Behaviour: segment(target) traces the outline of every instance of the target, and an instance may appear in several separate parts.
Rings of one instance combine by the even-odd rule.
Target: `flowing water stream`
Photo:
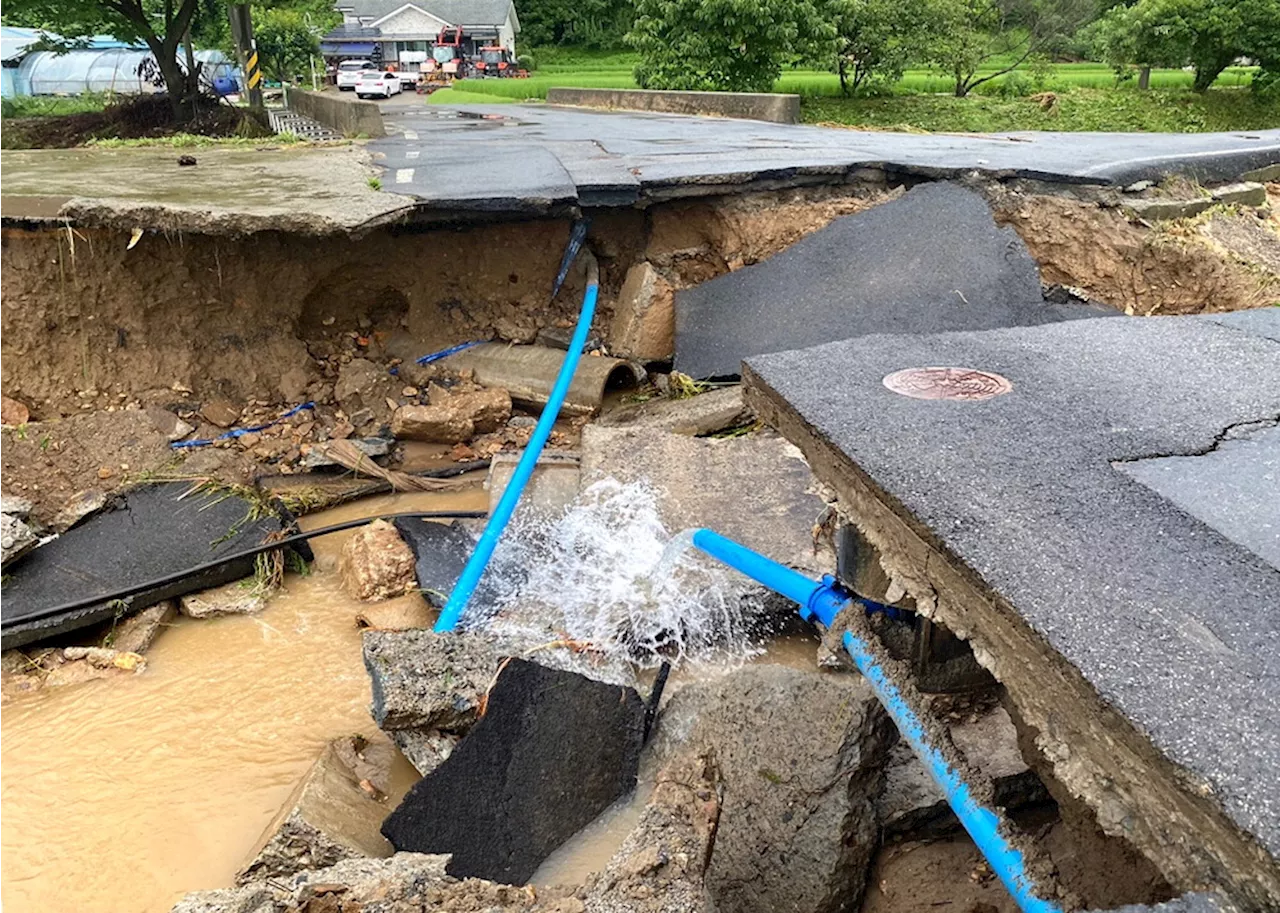
[[[0,772],[3,809],[3,906],[6,913],[78,909],[117,913],[163,913],[186,891],[227,886],[328,740],[353,733],[376,737],[356,618],[415,617],[418,625],[432,622],[417,594],[378,604],[358,603],[343,591],[335,565],[350,531],[312,540],[318,558],[309,576],[291,575],[261,614],[199,621],[180,618],[150,648],[146,672],[23,696],[5,704]],[[555,519],[518,516],[487,574],[491,613],[478,621],[513,644],[545,644],[549,632],[587,643],[610,658],[634,663],[647,681],[664,658],[676,663],[667,691],[754,660],[812,666],[814,642],[807,638],[780,639],[762,647],[744,619],[757,604],[739,576],[690,550],[688,536],[672,537],[660,522],[656,492],[644,485],[604,481],[586,490],[572,510]],[[637,789],[546,861],[534,883],[576,883],[603,866],[632,828],[652,790],[654,772],[645,768]],[[489,496],[479,486],[456,493],[401,495],[367,499],[304,518],[303,527],[313,528],[354,518],[409,510],[484,509]],[[399,757],[390,809],[417,776]]]
[[[371,689],[362,662],[356,614],[366,607],[343,592],[336,570],[337,556],[350,531],[313,540],[318,563],[310,576],[288,575],[285,587],[261,614],[199,621],[181,618],[149,649],[146,672],[33,694],[4,706],[0,755],[0,803],[3,807],[3,910],[8,913],[92,910],[98,913],[164,913],[185,891],[226,886],[327,741],[346,734],[377,734],[368,711]],[[485,509],[488,496],[478,487],[457,493],[403,495],[365,500],[304,518],[303,527],[313,528],[357,517],[407,510]],[[402,793],[415,774],[403,760],[394,774]]]

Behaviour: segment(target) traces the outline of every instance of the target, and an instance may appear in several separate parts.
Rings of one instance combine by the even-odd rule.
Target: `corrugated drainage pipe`
[[[527,445],[499,502],[491,513],[484,531],[454,587],[434,627],[436,633],[446,633],[455,629],[473,594],[533,472],[559,414],[583,351],[595,312],[598,293],[598,264],[589,250],[583,250],[586,259],[588,283],[577,325],[554,386]]]
[[[965,782],[936,747],[928,742],[923,724],[878,663],[866,643],[847,631],[843,639],[844,647],[948,801],[955,814],[1024,913],[1060,913],[1060,907],[1038,896],[1027,872],[1024,855],[1001,834],[1001,820],[995,811],[978,804]],[[857,597],[841,589],[830,575],[817,582],[712,531],[699,528],[691,537],[694,546],[798,604],[801,617],[831,627],[837,613]]]

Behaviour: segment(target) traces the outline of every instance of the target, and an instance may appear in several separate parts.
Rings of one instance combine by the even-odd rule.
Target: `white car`
[[[401,94],[402,86],[398,73],[389,71],[367,70],[359,74],[354,88],[358,97],[362,99],[377,96],[388,98],[395,94]]]
[[[363,59],[349,59],[339,63],[336,76],[336,84],[340,91],[347,91],[355,89],[358,79],[363,71],[375,69],[371,61]]]

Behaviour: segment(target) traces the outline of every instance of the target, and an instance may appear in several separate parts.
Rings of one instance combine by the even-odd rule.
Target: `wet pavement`
[[[1275,711],[1280,685],[1279,553],[1280,503],[1274,498],[1275,446],[1270,433],[1280,412],[1280,311],[1270,308],[1228,318],[1174,317],[1146,320],[1079,320],[1046,326],[919,336],[876,336],[748,359],[750,382],[810,459],[819,477],[838,487],[854,472],[885,505],[993,600],[1082,677],[1093,697],[1061,696],[1044,737],[1063,740],[1075,766],[1101,743],[1098,730],[1083,741],[1066,736],[1081,718],[1103,727],[1112,710],[1169,762],[1242,833],[1271,858],[1246,878],[1240,856],[1225,864],[1244,891],[1275,890],[1280,840],[1280,730]],[[1182,866],[1200,853],[1221,854],[1227,840],[1207,816],[1189,828],[1197,847],[1186,851],[1168,834],[1189,833],[1163,816],[1170,807],[1140,796],[1161,766],[1144,759],[1139,774],[1126,773],[1127,751],[1116,747],[1132,736],[1108,735],[1104,754],[1110,779],[1095,802],[1146,850]],[[1011,383],[1010,389],[972,372],[949,387],[963,398],[939,400],[940,386],[890,389],[889,377],[904,369],[947,365],[993,373]],[[998,646],[996,676],[1015,689],[1014,652],[987,615],[965,615],[974,641]],[[1059,687],[1039,658],[1031,664],[1040,693]],[[1163,828],[1159,851],[1142,843],[1145,827]],[[1157,476],[1160,458],[1176,458],[1177,479]],[[950,599],[966,597],[953,581]]]
[[[867,166],[934,179],[973,172],[1081,184],[1123,184],[1178,173],[1204,181],[1227,180],[1280,159],[1280,130],[1209,134],[1018,133],[1001,135],[892,133],[638,112],[611,112],[540,105],[466,105],[455,108],[398,102],[383,107],[388,136],[369,143],[377,164],[387,168],[384,189],[412,196],[434,208],[540,210],[559,205],[629,205],[640,200],[701,195],[755,185],[784,185],[837,180]]]

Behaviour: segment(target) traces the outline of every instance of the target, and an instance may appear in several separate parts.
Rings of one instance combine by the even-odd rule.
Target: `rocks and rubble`
[[[512,407],[510,395],[503,389],[481,389],[469,392],[451,393],[443,387],[432,384],[429,393],[429,405],[402,405],[392,417],[392,434],[399,439],[439,443],[458,443],[468,441],[476,435],[496,432],[509,420]]]
[[[115,625],[107,637],[110,646],[116,650],[138,654],[144,653],[159,635],[163,628],[172,624],[178,613],[177,606],[173,600],[166,600],[128,616]]]
[[[0,516],[0,547],[2,547],[2,559],[0,559],[0,566],[6,565],[24,554],[38,542],[38,538],[26,523],[14,516],[6,513]]]
[[[384,740],[370,741],[358,735],[329,742],[297,788],[282,813],[264,835],[252,860],[236,875],[237,884],[243,885],[260,879],[283,879],[302,871],[327,867],[349,858],[390,856],[391,848],[378,831],[387,809],[383,800],[389,787],[392,746]]]
[[[658,398],[617,408],[601,416],[598,425],[608,427],[624,426],[632,429],[695,436],[701,436],[728,429],[746,426],[756,419],[743,402],[741,386],[736,384],[682,398]]]
[[[642,361],[662,361],[671,359],[675,351],[675,316],[673,287],[651,263],[643,261],[628,270],[614,307],[614,316],[609,335],[609,347],[614,354]]]
[[[179,603],[180,612],[189,618],[202,619],[225,615],[256,614],[265,608],[268,594],[259,587],[254,586],[251,579],[232,582],[216,587],[182,596]]]
[[[362,601],[387,599],[410,592],[417,587],[414,554],[391,523],[384,520],[376,520],[354,532],[343,546],[339,563],[339,570],[344,587],[351,596]]]
[[[1019,749],[1017,732],[1007,712],[997,705],[984,713],[956,722],[949,727],[952,741],[981,778],[992,783],[995,805],[1010,811],[1050,799],[1043,784],[1027,765]],[[961,827],[944,796],[905,741],[899,741],[890,749],[885,769],[885,785],[877,800],[878,814],[885,838],[932,836],[954,831]]]
[[[721,776],[713,750],[683,755],[658,772],[654,791],[634,828],[602,872],[588,881],[584,891],[586,908],[596,913],[710,913],[717,908],[704,883],[716,841],[723,795]]]
[[[427,630],[411,630],[400,632],[367,631],[363,636],[364,664],[371,678],[372,698],[371,714],[378,726],[386,731],[407,729],[436,730],[464,733],[474,724],[484,695],[492,684],[502,657],[485,639],[473,636],[439,635]]]
[[[875,802],[881,787],[885,756],[897,733],[866,682],[854,675],[802,671],[781,666],[761,664],[744,667],[716,680],[687,685],[673,696],[659,718],[653,749],[658,759],[713,749],[725,790],[706,883],[718,910],[728,912],[780,909],[812,913],[848,909],[861,896],[871,855],[879,840]]]

